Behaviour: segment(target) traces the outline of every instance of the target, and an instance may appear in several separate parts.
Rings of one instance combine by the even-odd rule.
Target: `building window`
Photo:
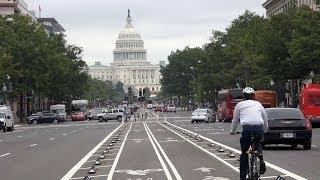
[[[156,88],[152,87],[152,91],[155,91],[155,89]]]
[[[157,86],[156,88],[157,92],[159,89]]]

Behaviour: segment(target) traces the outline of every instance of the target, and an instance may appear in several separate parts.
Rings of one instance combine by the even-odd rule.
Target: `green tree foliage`
[[[82,48],[67,44],[62,35],[55,35],[49,36],[41,25],[27,17],[16,14],[10,17],[14,21],[8,21],[8,17],[0,17],[0,77],[3,77],[4,74],[9,74],[12,78],[14,92],[12,96],[16,97],[21,94],[31,94],[43,98],[50,98],[54,103],[69,102],[75,98],[83,96],[85,89],[86,83],[88,76],[81,70],[87,65],[81,58]],[[1,82],[4,78],[0,78]]]
[[[308,6],[303,6],[298,8],[292,7],[287,11],[267,19],[254,13],[247,11],[232,22],[225,32],[213,31],[210,39],[210,43],[204,45],[203,49],[197,48],[187,48],[173,52],[168,57],[169,65],[162,70],[162,76],[163,94],[169,97],[175,95],[189,97],[190,93],[194,91],[198,101],[202,101],[206,98],[215,98],[217,90],[224,88],[235,88],[237,84],[241,87],[248,85],[255,87],[257,89],[265,89],[270,88],[270,81],[274,79],[275,85],[275,89],[283,94],[283,85],[290,79],[299,79],[301,80],[306,79],[312,69],[316,74],[320,74],[320,13],[311,10]],[[195,83],[191,83],[193,78],[185,76],[181,73],[192,74],[196,77]],[[199,59],[202,63],[196,63]],[[194,69],[190,70],[191,65]]]

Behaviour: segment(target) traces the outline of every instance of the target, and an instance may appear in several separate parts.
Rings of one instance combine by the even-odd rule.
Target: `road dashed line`
[[[33,145],[28,145],[31,147],[37,146],[37,144],[31,144]]]

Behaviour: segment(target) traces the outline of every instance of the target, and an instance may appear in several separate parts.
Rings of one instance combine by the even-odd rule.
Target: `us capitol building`
[[[140,33],[137,32],[132,24],[132,19],[130,14],[130,10],[128,10],[128,15],[126,20],[126,24],[123,30],[119,33],[115,48],[113,51],[113,61],[109,66],[105,66],[98,62],[93,65],[88,67],[88,73],[91,77],[103,80],[107,80],[111,81],[115,84],[119,81],[123,83],[126,91],[129,86],[134,88],[136,93],[144,88],[149,88],[152,94],[156,94],[160,91],[161,87],[160,82],[161,77],[160,70],[160,65],[154,65],[147,61],[147,51],[144,47],[144,42],[141,37]]]

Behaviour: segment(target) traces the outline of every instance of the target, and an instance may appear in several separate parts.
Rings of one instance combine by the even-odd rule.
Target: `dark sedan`
[[[45,112],[37,112],[39,113],[32,114],[32,115],[28,117],[28,123],[31,124],[48,123],[53,123],[57,124],[57,123],[65,121],[58,115],[60,114],[55,113]]]
[[[299,144],[303,145],[304,149],[308,150],[311,149],[312,131],[312,126],[310,122],[304,117],[302,113],[299,109],[291,108],[269,108],[265,110],[267,112],[269,128],[267,132],[264,137],[264,144],[285,144],[290,145],[295,148]]]

